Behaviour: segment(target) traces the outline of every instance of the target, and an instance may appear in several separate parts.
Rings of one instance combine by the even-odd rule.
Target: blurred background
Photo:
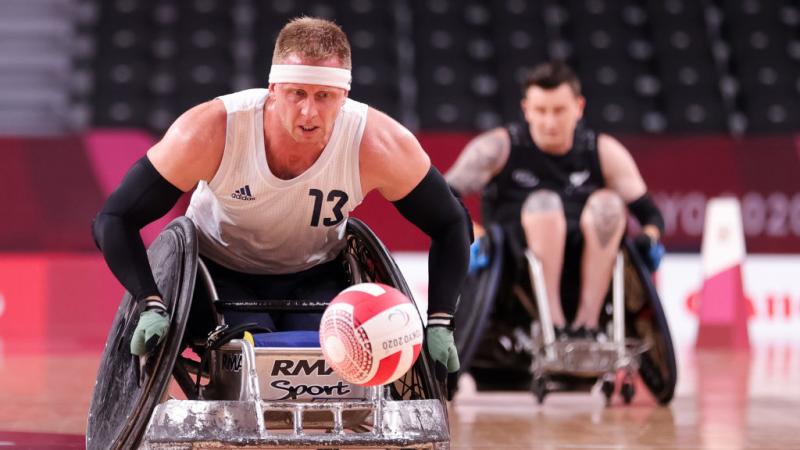
[[[661,280],[668,309],[688,323],[685,341],[692,339],[692,291],[701,281],[695,272],[708,198],[730,194],[740,199],[748,253],[771,256],[750,268],[780,274],[778,283],[751,276],[753,319],[800,325],[800,286],[794,285],[800,247],[800,3],[796,0],[495,0],[491,1],[391,0],[296,1],[290,0],[3,0],[0,4],[0,276],[0,338],[42,335],[53,329],[52,317],[74,329],[61,310],[87,320],[82,305],[88,301],[105,320],[117,299],[86,295],[99,283],[115,289],[88,233],[90,220],[132,162],[139,158],[182,111],[216,96],[241,89],[265,86],[276,34],[287,21],[302,14],[331,18],[341,25],[351,40],[354,64],[352,97],[389,113],[415,132],[441,171],[447,170],[466,142],[478,132],[519,119],[520,81],[527,69],[546,60],[565,60],[579,72],[588,102],[584,121],[590,126],[618,137],[630,149],[667,221],[667,250],[690,258],[667,259]],[[371,197],[356,213],[374,227],[392,251],[417,252],[426,250],[425,237],[405,224],[392,207]],[[680,260],[676,270],[691,276],[673,275],[670,263]],[[478,219],[477,199],[470,199],[470,208]],[[148,238],[163,225],[163,221],[148,231]]]
[[[179,0],[5,0],[3,4],[2,91],[4,95],[2,131],[13,134],[65,134],[93,128],[120,127],[142,129],[159,136],[181,111],[222,93],[264,85],[276,33],[290,19],[303,14],[332,18],[350,35],[355,61],[353,95],[419,130],[469,132],[493,127],[518,116],[519,81],[526,68],[544,60],[566,60],[579,71],[589,102],[587,122],[609,132],[662,136],[693,134],[745,135],[794,132],[800,124],[798,66],[800,62],[800,11],[795,0],[603,0],[477,1],[409,0],[401,1]]]
[[[14,353],[100,351],[122,292],[91,242],[89,222],[130,165],[154,143],[183,110],[219,95],[246,88],[265,87],[275,36],[288,20],[303,14],[331,18],[341,25],[352,41],[354,70],[351,97],[387,112],[414,131],[441,171],[447,170],[467,141],[479,132],[520,118],[520,80],[526,69],[548,60],[565,60],[578,71],[588,101],[585,122],[620,139],[632,153],[665,218],[667,256],[657,279],[677,347],[692,348],[698,327],[698,292],[703,282],[700,253],[707,201],[721,195],[738,198],[748,255],[743,264],[750,341],[789,376],[800,379],[800,234],[800,0],[338,0],[1,0],[0,5],[0,357]],[[397,255],[420,297],[425,297],[427,240],[373,194],[357,212]],[[165,220],[145,232],[150,240]],[[468,204],[479,221],[476,198]]]

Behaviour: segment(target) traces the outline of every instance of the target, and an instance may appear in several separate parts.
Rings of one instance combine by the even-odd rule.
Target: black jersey
[[[590,194],[605,186],[597,151],[597,137],[595,132],[580,125],[576,129],[572,148],[565,155],[554,155],[544,152],[533,142],[527,123],[515,122],[506,127],[510,137],[511,147],[507,163],[497,175],[493,177],[485,188],[482,197],[482,212],[485,222],[519,222],[522,205],[530,193],[543,189],[551,190],[559,194],[562,200],[569,228],[578,226],[582,209]]]

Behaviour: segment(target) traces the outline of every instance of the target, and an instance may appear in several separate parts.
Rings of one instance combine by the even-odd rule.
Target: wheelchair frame
[[[208,270],[197,256],[193,224],[187,218],[179,218],[168,225],[148,252],[152,261],[158,255],[165,259],[154,264],[170,267],[181,255],[175,256],[170,246],[177,245],[175,235],[182,236],[189,244],[182,261],[198,261],[194,267],[180,267],[189,270],[177,288],[164,290],[172,293],[167,300],[173,319],[179,317],[181,323],[171,325],[168,340],[157,353],[138,364],[139,387],[131,385],[135,368],[127,360],[130,356],[123,344],[128,343],[139,314],[127,294],[112,327],[104,357],[108,360],[99,371],[87,432],[87,448],[115,448],[176,449],[233,447],[242,448],[291,448],[344,449],[367,448],[449,450],[449,431],[446,405],[440,384],[435,380],[427,355],[423,352],[409,372],[394,383],[383,387],[366,388],[364,398],[320,402],[302,401],[265,401],[262,396],[257,369],[260,353],[298,350],[254,348],[247,340],[232,340],[224,350],[236,349],[241,352],[241,381],[236,399],[202,400],[207,384],[197,392],[194,388],[201,378],[209,379],[210,374],[193,359],[180,356],[188,347],[199,348],[197,343],[188,342],[184,331],[192,302],[200,303],[195,287],[202,286],[208,296],[215,323],[222,323],[223,317],[212,305],[218,296]],[[414,301],[405,280],[384,246],[364,223],[351,217],[348,221],[347,246],[344,257],[352,282],[376,281],[394,286]],[[113,418],[113,407],[102,407],[107,400],[102,394],[123,390],[117,397],[127,404],[121,418]],[[188,400],[171,399],[161,403],[166,393],[170,373]],[[373,420],[354,427],[346,418],[353,411]],[[124,371],[124,380],[108,380],[106,374]],[[102,428],[103,419],[112,417],[113,426]],[[322,359],[321,349],[304,349]],[[245,307],[258,307],[261,301],[254,301]],[[195,271],[201,275],[195,283]]]
[[[668,326],[650,275],[630,241],[624,238],[614,266],[610,309],[603,313],[610,318],[609,342],[596,342],[584,340],[557,341],[549,314],[545,314],[549,309],[540,262],[528,252],[524,259],[527,280],[520,278],[522,267],[514,263],[512,252],[500,225],[493,224],[486,227],[491,264],[468,280],[456,318],[456,342],[465,368],[470,369],[476,353],[482,351],[480,372],[491,380],[496,369],[491,366],[493,360],[501,367],[506,367],[514,371],[510,379],[512,389],[531,389],[540,403],[549,391],[587,389],[599,381],[608,402],[616,388],[616,370],[624,371],[620,392],[626,404],[634,397],[633,374],[638,371],[646,385],[662,405],[668,403],[673,396],[677,372]],[[503,299],[512,299],[511,303],[504,301],[504,310],[512,303],[525,310],[530,317],[530,325],[520,325],[519,319],[509,321],[496,313],[500,292]],[[505,324],[497,338],[508,336],[514,343],[506,343],[503,355],[485,346],[503,344],[484,337],[486,333],[494,333],[489,323],[495,320]],[[508,273],[509,260],[520,276]],[[465,323],[470,325],[466,335],[461,326]],[[504,389],[490,381],[492,389]],[[630,283],[633,290],[626,292],[626,285]],[[519,326],[526,327],[528,331],[517,331]],[[530,294],[526,284],[530,280]],[[527,362],[522,362],[527,353]]]
[[[541,262],[531,251],[526,250],[525,255],[534,290],[539,313],[538,317],[541,330],[541,343],[534,338],[534,356],[531,367],[533,390],[538,402],[542,403],[550,388],[548,384],[548,374],[578,374],[583,377],[598,376],[602,381],[602,390],[608,404],[615,389],[617,371],[623,371],[623,381],[620,389],[625,403],[630,403],[635,393],[633,375],[639,366],[639,355],[648,349],[648,344],[635,339],[626,339],[625,328],[624,256],[621,250],[616,256],[612,274],[611,292],[612,304],[611,341],[606,343],[583,340],[557,341],[549,309],[549,304]],[[531,333],[535,338],[538,334],[532,329]]]

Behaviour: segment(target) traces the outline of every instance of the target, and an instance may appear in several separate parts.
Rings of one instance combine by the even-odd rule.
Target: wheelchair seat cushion
[[[318,331],[285,331],[283,332],[261,333],[253,334],[254,344],[256,348],[267,347],[296,348],[316,348],[320,347],[319,335]]]

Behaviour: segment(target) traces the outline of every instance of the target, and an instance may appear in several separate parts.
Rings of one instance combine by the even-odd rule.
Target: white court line
[[[13,442],[9,441],[0,441],[0,447],[5,446],[9,446],[9,447],[17,445]]]

